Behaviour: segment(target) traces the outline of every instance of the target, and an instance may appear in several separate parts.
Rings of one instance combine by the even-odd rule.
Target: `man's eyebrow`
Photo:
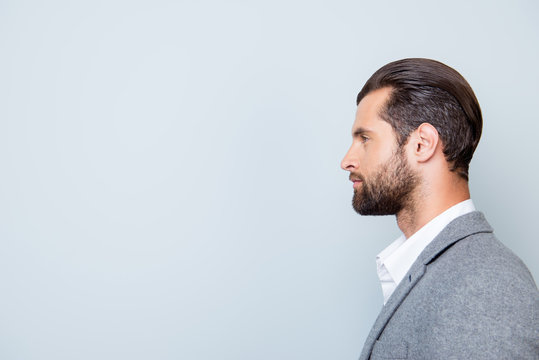
[[[356,137],[362,135],[366,133],[368,133],[372,132],[371,130],[361,127],[360,127],[353,131],[353,137]]]

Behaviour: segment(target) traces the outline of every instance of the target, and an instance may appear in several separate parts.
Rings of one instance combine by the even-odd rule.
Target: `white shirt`
[[[384,299],[384,305],[417,258],[420,254],[435,237],[454,219],[475,210],[472,200],[468,199],[457,204],[448,209],[430,221],[415,233],[411,237],[407,239],[402,235],[376,256],[376,260],[378,276],[381,283]]]

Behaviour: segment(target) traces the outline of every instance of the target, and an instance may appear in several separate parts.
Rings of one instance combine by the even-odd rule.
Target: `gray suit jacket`
[[[391,296],[379,315],[365,343],[360,360],[378,359],[539,359],[539,292],[530,273],[521,260],[497,240],[482,213],[473,212],[454,219],[424,250]]]

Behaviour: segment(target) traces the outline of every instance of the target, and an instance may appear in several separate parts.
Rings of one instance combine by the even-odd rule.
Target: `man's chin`
[[[359,214],[365,216],[380,216],[395,215],[396,213],[395,209],[391,207],[387,207],[383,208],[376,203],[371,203],[367,200],[359,198],[358,196],[354,196],[352,203],[353,209]]]
[[[364,199],[361,198],[360,194],[356,191],[352,200],[352,204],[353,208],[358,214],[363,215],[370,215],[370,211],[369,207],[365,205]]]

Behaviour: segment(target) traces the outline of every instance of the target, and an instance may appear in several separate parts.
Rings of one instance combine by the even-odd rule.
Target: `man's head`
[[[383,215],[397,213],[415,198],[411,195],[422,180],[417,168],[409,163],[410,152],[415,152],[414,160],[424,161],[432,159],[436,150],[441,154],[437,158],[449,172],[463,181],[467,181],[469,164],[480,138],[482,127],[481,111],[477,100],[470,86],[460,74],[451,68],[437,61],[425,59],[404,59],[386,65],[373,74],[357,96],[358,111],[353,129],[353,143],[341,165],[343,169],[350,171],[350,179],[354,181],[354,207],[360,214]]]
[[[455,70],[435,60],[416,58],[412,58],[392,62],[382,67],[371,76],[357,96],[357,105],[368,94],[375,90],[387,87],[393,90],[380,112],[381,118],[391,124],[398,136],[400,146],[406,142],[410,133],[416,129],[423,123],[428,123],[435,127],[439,134],[447,161],[451,166],[451,170],[456,172],[465,179],[468,179],[468,171],[469,165],[480,138],[482,130],[482,120],[481,109],[472,89],[465,79]]]

